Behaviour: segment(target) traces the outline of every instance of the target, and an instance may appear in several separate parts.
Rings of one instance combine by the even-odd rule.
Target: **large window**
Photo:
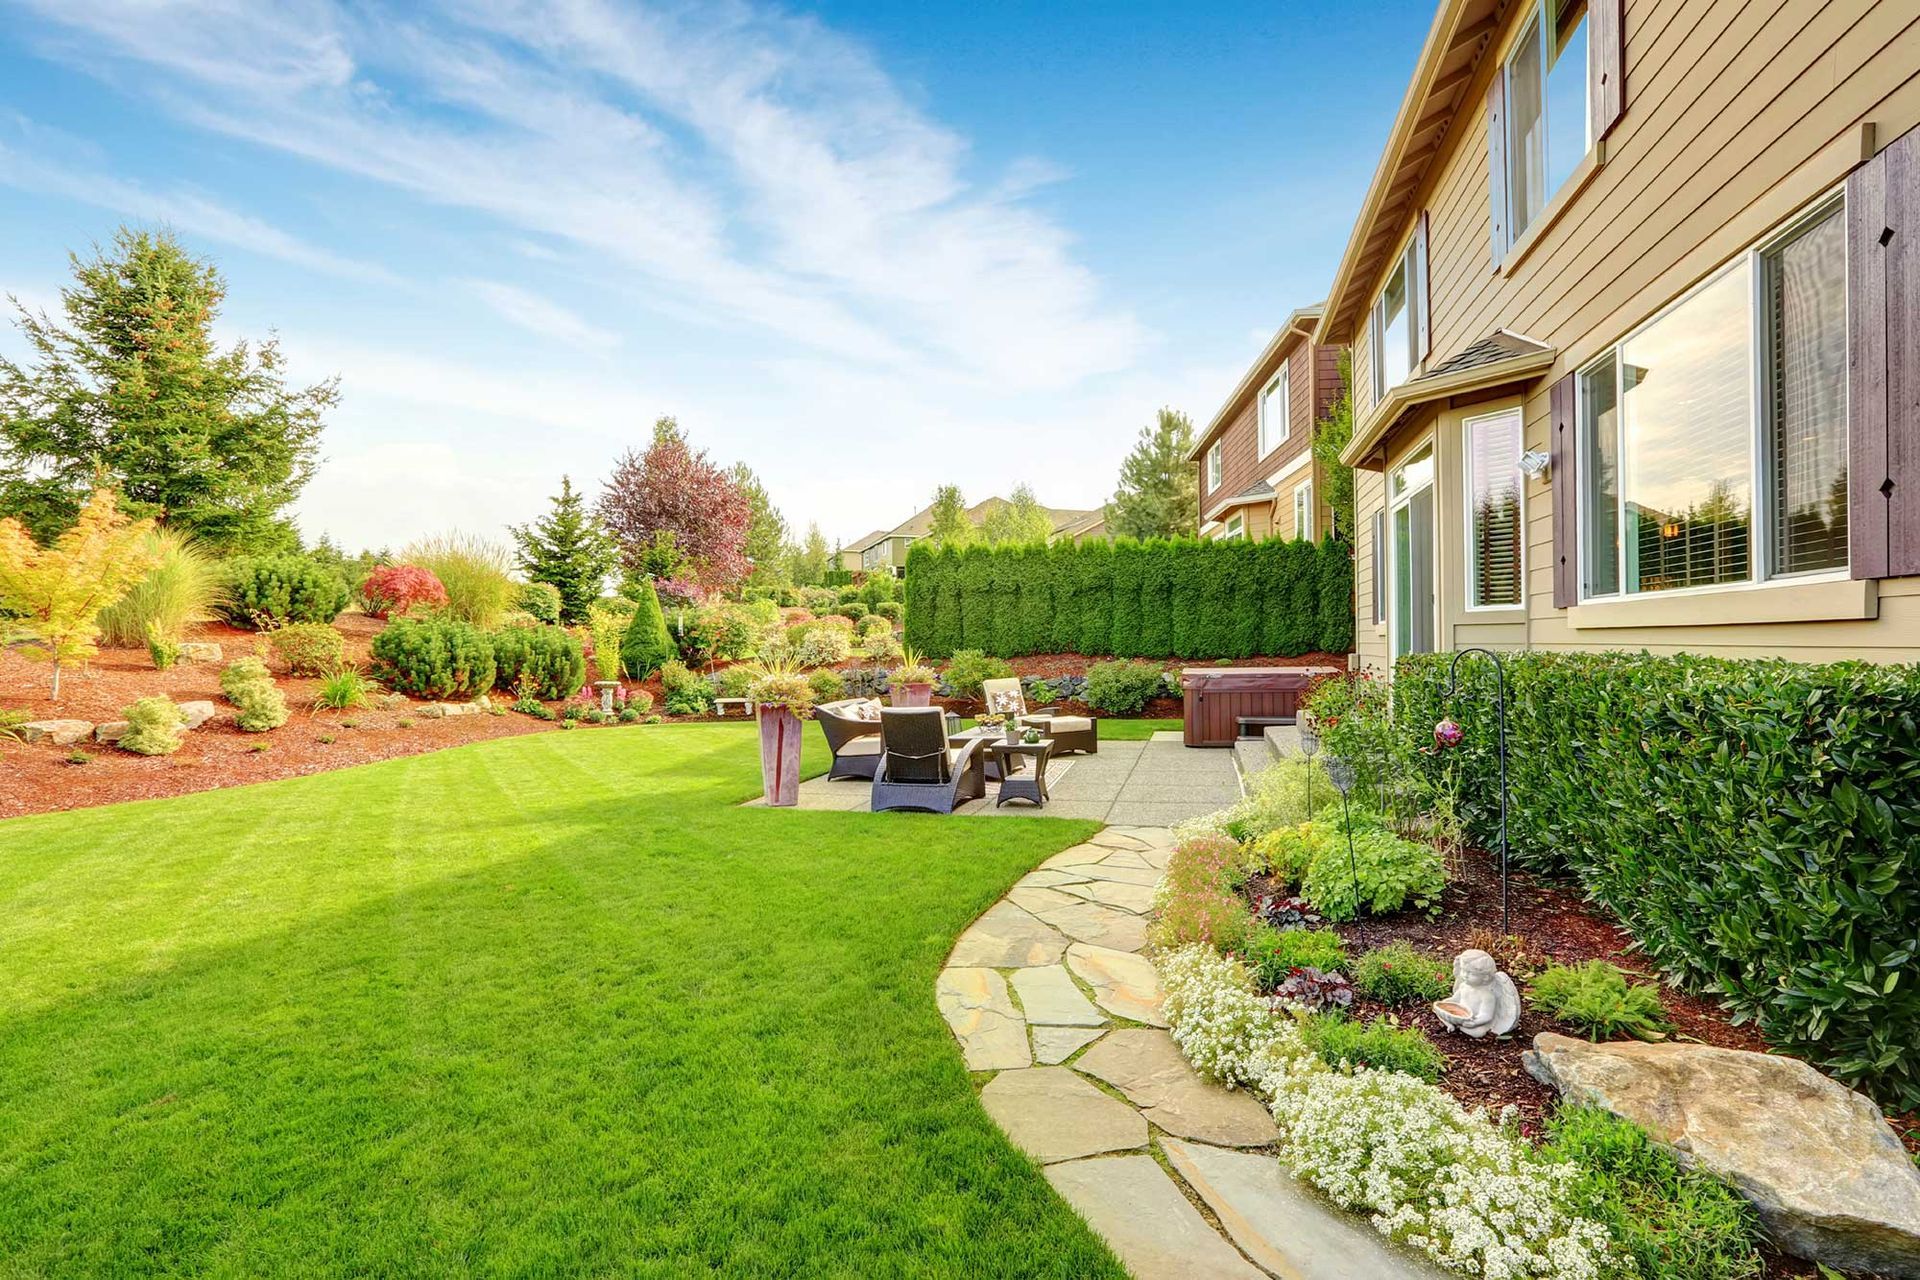
[[[1417,361],[1414,351],[1415,337],[1411,312],[1418,285],[1416,277],[1419,268],[1414,247],[1410,246],[1395,267],[1374,305],[1371,320],[1371,334],[1373,354],[1373,387],[1376,400],[1406,380]]]
[[[1207,475],[1207,486],[1210,491],[1218,488],[1222,481],[1222,443],[1217,441],[1209,448],[1206,455]]]
[[[1589,80],[1585,0],[1544,0],[1527,21],[1504,66],[1508,112],[1507,162],[1510,239],[1521,235],[1580,164],[1589,147]]]
[[[1263,457],[1288,439],[1290,432],[1288,408],[1288,369],[1284,364],[1279,372],[1267,385],[1261,394],[1258,405],[1258,456]]]
[[[1723,585],[1842,568],[1846,565],[1846,346],[1844,223],[1835,201],[1737,261],[1580,373],[1580,457],[1585,595],[1604,596]]]
[[[1244,514],[1236,513],[1227,519],[1223,537],[1227,540],[1243,539],[1245,535],[1245,525]]]
[[[1518,409],[1465,421],[1464,428],[1465,471],[1469,556],[1467,598],[1468,608],[1503,608],[1521,605],[1523,577],[1522,548],[1522,480],[1518,465],[1521,452],[1522,418]]]
[[[1311,540],[1315,537],[1313,489],[1312,481],[1309,479],[1294,488],[1293,494],[1294,537]]]

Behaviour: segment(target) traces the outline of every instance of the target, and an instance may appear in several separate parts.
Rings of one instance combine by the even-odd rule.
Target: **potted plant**
[[[909,649],[904,651],[902,663],[889,674],[889,685],[892,705],[899,707],[923,707],[931,705],[931,695],[938,673]]]
[[[764,799],[769,806],[783,807],[797,805],[803,721],[814,705],[814,693],[806,676],[798,668],[785,664],[770,664],[763,668],[750,685],[749,694],[755,705],[759,725]]]

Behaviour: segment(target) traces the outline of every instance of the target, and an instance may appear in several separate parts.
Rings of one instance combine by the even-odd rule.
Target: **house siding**
[[[1737,0],[1634,1],[1625,10],[1626,112],[1605,141],[1605,161],[1551,223],[1536,230],[1524,259],[1502,271],[1492,262],[1485,88],[1499,60],[1484,58],[1444,156],[1427,177],[1415,207],[1428,211],[1433,363],[1500,328],[1547,343],[1559,352],[1555,367],[1523,396],[1526,449],[1548,449],[1551,382],[1587,362],[1809,203],[1834,189],[1860,158],[1860,127],[1871,123],[1877,148],[1920,125],[1920,10],[1906,2],[1744,4]],[[1490,643],[1552,649],[1649,649],[1828,660],[1859,656],[1904,661],[1920,657],[1920,578],[1882,581],[1877,619],[1756,624],[1714,622],[1730,592],[1697,595],[1700,625],[1579,628],[1553,602],[1552,486],[1540,479],[1526,484],[1526,609],[1516,627],[1468,619],[1444,584],[1441,643]],[[1457,411],[1431,406],[1387,441],[1388,453],[1438,422],[1440,429],[1439,551],[1443,577],[1464,572],[1464,538],[1459,520]],[[1386,661],[1385,635],[1370,647],[1371,514],[1385,498],[1378,475],[1360,485],[1361,649],[1370,666]],[[1370,336],[1363,316],[1352,335],[1359,415],[1372,404]],[[1503,49],[1531,8],[1518,6],[1491,51]],[[1368,287],[1376,294],[1388,267]]]
[[[1337,384],[1329,395],[1325,370],[1331,368],[1336,385],[1339,349],[1319,346],[1304,336],[1292,340],[1255,381],[1217,438],[1222,444],[1222,483],[1208,486],[1205,449],[1198,460],[1202,528],[1209,526],[1208,514],[1220,504],[1310,453],[1313,425],[1337,392]],[[1293,536],[1292,490],[1306,474],[1314,474],[1316,505],[1321,494],[1317,463],[1309,463],[1306,470],[1292,473],[1277,485],[1275,495],[1222,511],[1213,520],[1221,523],[1236,510],[1248,516],[1248,537]],[[1289,437],[1264,455],[1258,455],[1259,431],[1258,406],[1261,393],[1285,363],[1288,375]],[[1325,514],[1316,514],[1317,528],[1325,529]]]

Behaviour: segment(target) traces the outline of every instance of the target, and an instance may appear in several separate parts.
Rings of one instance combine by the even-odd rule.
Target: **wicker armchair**
[[[881,753],[880,721],[855,715],[856,710],[872,700],[856,698],[819,704],[814,709],[814,719],[821,727],[833,756],[827,779],[870,779],[874,777]]]
[[[1021,682],[1017,677],[984,680],[982,693],[984,705],[989,712],[1012,715],[1018,724],[1037,728],[1053,741],[1053,755],[1071,752],[1098,753],[1097,721],[1089,717],[1063,715],[1053,707],[1030,710],[1026,707]]]
[[[949,745],[947,719],[940,708],[886,708],[881,711],[881,751],[873,782],[871,810],[912,809],[949,814],[962,803],[985,796],[985,776],[982,757],[984,741],[975,737],[958,746]]]

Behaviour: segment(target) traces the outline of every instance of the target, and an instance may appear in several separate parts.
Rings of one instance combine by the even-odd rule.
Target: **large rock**
[[[1779,1248],[1839,1268],[1920,1280],[1920,1175],[1875,1104],[1797,1059],[1689,1044],[1589,1043],[1553,1033],[1540,1033],[1525,1061],[1530,1072],[1574,1101],[1598,1105],[1639,1124],[1688,1164],[1725,1178],[1752,1201]]]
[[[181,663],[218,663],[223,660],[224,654],[221,644],[211,642],[183,642],[178,646],[177,661]]]
[[[20,737],[24,743],[48,742],[56,746],[72,746],[88,736],[94,729],[94,723],[77,719],[50,719],[23,723],[16,727]]]
[[[215,704],[207,700],[195,700],[177,704],[185,717],[184,728],[188,730],[198,729],[214,717],[217,711]]]
[[[95,725],[93,736],[96,741],[105,744],[115,744],[131,730],[130,720],[116,720]]]

